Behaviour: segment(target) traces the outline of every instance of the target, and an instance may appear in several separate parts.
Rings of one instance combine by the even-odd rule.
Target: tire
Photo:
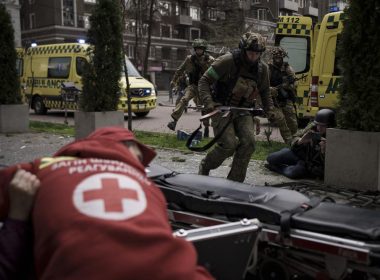
[[[135,112],[134,114],[138,117],[144,117],[148,115],[149,113],[149,111],[145,112]]]
[[[41,115],[45,115],[47,112],[47,108],[46,108],[44,103],[41,97],[38,96],[33,99],[33,107],[36,114]]]

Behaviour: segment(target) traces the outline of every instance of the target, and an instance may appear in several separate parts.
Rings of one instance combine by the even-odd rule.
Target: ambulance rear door
[[[280,16],[277,25],[275,32],[275,45],[283,47],[288,52],[288,58],[285,59],[294,70],[297,78],[300,78],[297,83],[297,97],[296,99],[297,115],[300,120],[308,120],[311,116],[308,110],[308,103],[311,73],[314,52],[313,41],[312,19],[310,17],[296,16]]]
[[[316,54],[313,69],[313,86],[317,88],[318,96],[318,103],[312,105],[319,108],[336,108],[338,100],[338,91],[341,78],[341,74],[338,65],[339,58],[337,54],[337,44],[339,44],[340,37],[343,27],[342,20],[343,16],[343,12],[329,13],[325,16],[322,22],[316,50]]]

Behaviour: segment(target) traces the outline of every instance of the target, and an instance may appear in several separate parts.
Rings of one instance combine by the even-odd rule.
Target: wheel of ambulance
[[[149,111],[145,112],[135,112],[134,114],[138,117],[144,117],[148,115],[149,113]]]
[[[47,113],[47,110],[45,106],[41,97],[38,96],[33,99],[33,107],[36,114],[43,115]]]

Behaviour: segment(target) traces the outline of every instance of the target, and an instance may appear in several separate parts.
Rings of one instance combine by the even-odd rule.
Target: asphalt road
[[[136,130],[156,132],[175,133],[168,128],[167,124],[171,119],[170,115],[174,107],[157,106],[157,108],[153,110],[145,117],[140,118],[133,116],[132,121],[132,129]],[[185,113],[184,113],[178,122],[176,129],[179,130],[183,130],[187,132],[193,132],[199,125],[200,112],[190,109]],[[63,111],[53,110],[49,110],[47,115],[36,115],[32,109],[30,112],[30,119],[39,121],[59,123],[65,123],[65,114]],[[168,92],[159,92],[157,103],[160,103],[173,106],[173,105],[169,100]],[[267,120],[262,118],[261,121],[262,127],[260,135],[257,136],[256,140],[267,140],[264,131],[268,126]],[[282,142],[282,139],[277,128],[272,128],[272,132],[270,139],[274,141]],[[74,112],[67,112],[67,120],[70,125],[74,125]],[[125,115],[125,127],[128,127],[128,122],[127,115]],[[210,136],[214,136],[212,130],[210,132]]]

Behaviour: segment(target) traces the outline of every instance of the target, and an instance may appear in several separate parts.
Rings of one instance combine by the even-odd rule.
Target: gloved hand
[[[267,119],[271,122],[274,122],[276,118],[276,111],[275,113],[274,109],[271,109],[267,111],[266,114]]]
[[[204,110],[203,110],[205,114],[207,114],[215,110],[216,105],[217,105],[214,101],[210,100],[204,103]]]
[[[270,87],[270,93],[273,98],[276,98],[278,95],[278,89],[274,87]]]
[[[292,88],[290,84],[291,83],[285,82],[283,83],[282,84],[282,88],[286,90],[291,90]]]

